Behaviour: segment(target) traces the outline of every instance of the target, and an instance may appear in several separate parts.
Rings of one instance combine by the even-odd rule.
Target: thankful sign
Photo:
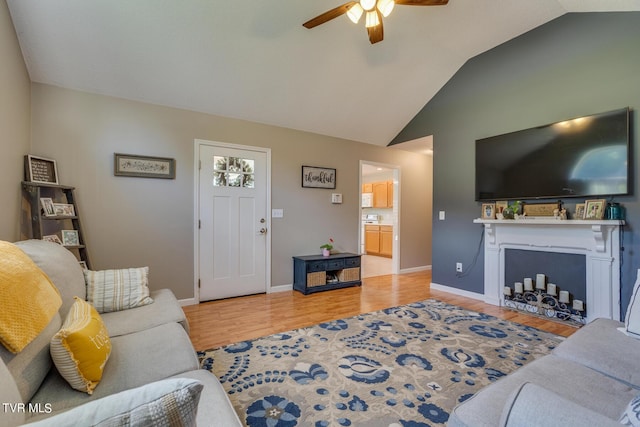
[[[336,169],[308,166],[302,166],[302,187],[336,189]]]

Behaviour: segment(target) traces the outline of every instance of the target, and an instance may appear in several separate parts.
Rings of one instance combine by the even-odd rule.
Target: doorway
[[[360,193],[361,197],[359,237],[360,251],[362,255],[362,278],[399,273],[400,245],[399,227],[400,219],[400,189],[401,175],[399,166],[360,160]]]
[[[251,147],[207,141],[196,140],[195,155],[196,176],[195,239],[196,253],[195,260],[196,294],[199,301],[204,301],[266,292],[269,286],[270,246],[270,220],[269,216],[270,184],[270,150],[258,147]]]

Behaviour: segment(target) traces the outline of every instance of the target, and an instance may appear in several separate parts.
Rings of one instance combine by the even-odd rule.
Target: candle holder
[[[507,292],[506,289],[510,287],[505,287],[504,298],[504,303],[505,307],[515,310],[535,315],[553,320],[557,320],[578,326],[586,324],[584,305],[583,301],[575,300],[572,307],[567,297],[565,300],[565,294],[561,292],[561,296],[553,295],[541,289],[521,292]],[[552,292],[556,293],[555,288]]]

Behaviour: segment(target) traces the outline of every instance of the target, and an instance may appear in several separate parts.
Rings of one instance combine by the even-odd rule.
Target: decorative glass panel
[[[255,163],[253,159],[245,159],[236,157],[214,156],[213,161],[214,173],[213,186],[224,186],[235,187],[254,188],[254,169]]]
[[[223,186],[227,186],[227,174],[223,172],[214,172],[214,176],[213,185],[218,187]]]

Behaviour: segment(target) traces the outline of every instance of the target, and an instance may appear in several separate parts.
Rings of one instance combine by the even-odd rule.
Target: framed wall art
[[[55,160],[45,158],[31,155],[25,155],[25,180],[29,182],[47,183],[54,184],[59,184],[58,178],[57,165]]]
[[[114,176],[136,177],[153,178],[175,179],[176,169],[176,164],[175,159],[171,158],[157,157],[114,153]]]
[[[308,166],[302,166],[302,187],[311,188],[336,189],[336,169],[331,168]]]

